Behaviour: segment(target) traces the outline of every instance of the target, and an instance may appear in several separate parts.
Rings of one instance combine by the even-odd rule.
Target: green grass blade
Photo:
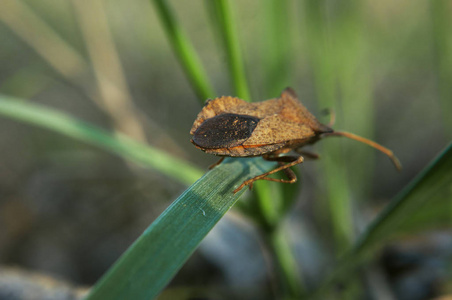
[[[291,3],[286,0],[269,0],[263,2],[265,16],[265,20],[261,36],[263,40],[261,48],[262,54],[262,59],[261,63],[263,67],[265,79],[264,84],[261,88],[264,90],[263,94],[265,95],[264,99],[278,97],[283,89],[292,84],[292,74],[294,70],[292,66],[294,60],[292,52],[294,41],[291,32],[293,28],[291,20]]]
[[[205,3],[208,5],[212,5],[216,8],[209,11],[216,11],[216,18],[218,21],[218,26],[221,32],[223,38],[228,60],[228,66],[230,69],[231,76],[234,86],[236,96],[248,101],[250,101],[251,97],[246,77],[244,64],[241,53],[239,40],[234,24],[232,16],[232,11],[230,2],[226,0],[217,0],[215,1],[209,1]]]
[[[340,114],[342,110],[339,108],[337,96],[337,84],[338,78],[336,67],[338,56],[332,49],[335,49],[333,42],[334,28],[335,24],[331,25],[329,19],[326,1],[309,0],[304,2],[303,10],[308,51],[312,66],[316,90],[317,98],[321,108],[328,108],[337,113],[337,124],[342,121]],[[326,196],[328,203],[331,223],[334,233],[336,252],[341,253],[350,247],[350,244],[353,238],[353,230],[349,181],[346,171],[347,167],[342,150],[342,140],[329,140],[325,139],[322,143],[322,158],[321,162],[325,180],[324,180],[327,191]]]
[[[330,34],[334,41],[334,52],[338,91],[342,112],[340,123],[340,127],[335,126],[336,129],[349,131],[373,140],[375,106],[372,97],[373,89],[369,64],[369,34],[366,27],[365,3],[361,1],[346,1],[337,12],[337,19],[331,26],[335,30]],[[353,185],[350,193],[354,199],[361,200],[368,199],[374,167],[374,158],[376,151],[359,143],[343,142],[345,153],[353,153],[353,157],[348,154],[346,164],[347,176]]]
[[[363,252],[402,233],[411,232],[421,229],[427,229],[436,226],[450,225],[452,220],[451,208],[452,198],[452,143],[403,190],[398,195],[368,228],[357,245],[355,252]],[[412,221],[420,219],[425,221],[421,223]]]
[[[269,245],[271,245],[271,249],[274,253],[273,254],[277,264],[280,280],[279,280],[285,295],[288,295],[288,298],[300,299],[305,291],[304,283],[301,277],[301,271],[293,253],[287,232],[282,223],[280,227],[267,235]]]
[[[259,158],[251,159],[227,159],[221,164],[210,171],[188,189],[169,207],[161,214],[141,236],[123,255],[110,270],[95,286],[87,299],[152,299],[165,287],[211,229],[232,206],[246,189],[246,187],[234,195],[232,191],[245,180],[274,168],[276,164],[265,161]]]
[[[450,226],[451,221],[452,181],[452,143],[428,166],[403,190],[392,201],[367,228],[353,248],[340,262],[316,291],[315,298],[322,299],[324,294],[332,284],[348,276],[360,264],[372,257],[378,247],[400,235],[408,232],[413,233],[417,231],[438,227]],[[419,224],[419,219],[424,222]]]
[[[452,38],[450,33],[450,29],[452,26],[452,21],[450,15],[450,2],[446,1],[429,1],[431,15],[432,29],[431,35],[433,40],[434,50],[435,69],[436,73],[439,96],[442,110],[446,133],[452,138],[452,120],[450,117],[450,113],[452,110],[452,89],[449,87],[452,80]]]
[[[0,95],[0,114],[4,116],[41,127],[49,129],[65,135],[97,146],[108,151],[115,153],[126,159],[129,159],[137,163],[154,169],[184,184],[189,185],[202,176],[203,172],[190,164],[153,147],[137,142],[125,136],[113,135],[109,132],[53,109],[21,100],[16,98]]]
[[[202,102],[209,98],[213,98],[217,95],[210,83],[199,58],[191,43],[176,20],[166,0],[153,0],[157,12],[175,53],[184,69],[186,75],[198,96]]]

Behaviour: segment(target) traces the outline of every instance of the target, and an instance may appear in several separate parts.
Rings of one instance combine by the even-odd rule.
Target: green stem
[[[305,1],[304,17],[306,24],[306,33],[308,41],[309,53],[312,63],[315,80],[317,97],[321,107],[325,107],[330,108],[339,113],[337,97],[338,88],[337,84],[338,80],[338,71],[335,67],[339,64],[340,59],[337,53],[331,51],[335,45],[332,40],[334,36],[335,31],[340,24],[329,24],[332,22],[327,14],[326,1]],[[353,236],[353,228],[349,187],[349,183],[346,171],[346,166],[342,152],[341,141],[337,141],[325,140],[322,145],[323,152],[327,153],[322,160],[323,169],[325,180],[325,184],[327,191],[328,204],[331,216],[331,222],[334,232],[335,244],[338,254],[348,249]],[[339,115],[338,122],[342,119]]]
[[[452,109],[452,91],[450,87],[450,83],[452,79],[452,39],[450,35],[450,30],[452,23],[450,16],[450,2],[437,0],[435,1],[429,1],[430,7],[432,27],[432,31],[431,35],[434,43],[433,53],[435,65],[435,69],[437,80],[437,84],[441,107],[443,114],[443,120],[446,133],[449,137],[452,137],[452,120],[450,117],[450,112]]]
[[[196,93],[202,102],[207,99],[215,97],[216,93],[210,83],[199,58],[194,48],[183,31],[181,27],[176,20],[171,9],[165,0],[152,0],[155,6],[158,14],[175,53],[181,64],[190,82]]]
[[[265,23],[262,27],[262,59],[261,63],[264,71],[265,79],[262,89],[264,93],[265,99],[279,96],[283,89],[291,85],[293,68],[290,67],[293,62],[293,57],[291,52],[293,40],[291,33],[292,25],[291,27],[290,8],[291,3],[287,0],[268,0],[262,2],[265,14]]]
[[[267,234],[268,243],[271,247],[278,269],[280,281],[281,289],[285,297],[283,298],[292,298],[299,299],[304,292],[304,286],[299,274],[298,265],[293,254],[290,244],[285,233],[281,228],[278,228]]]
[[[236,96],[248,101],[251,100],[250,94],[246,77],[245,70],[241,53],[239,39],[236,31],[233,25],[234,23],[232,19],[232,10],[230,6],[230,2],[226,0],[216,0],[214,1],[208,1],[209,5],[214,5],[217,14],[219,25],[224,41],[224,45],[226,49],[228,64],[234,86]]]

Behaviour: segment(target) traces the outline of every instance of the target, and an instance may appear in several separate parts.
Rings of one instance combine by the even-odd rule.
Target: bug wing
[[[284,144],[291,147],[295,145],[302,145],[308,143],[321,133],[332,132],[332,130],[318,121],[303,105],[297,98],[296,93],[290,88],[286,88],[282,93],[280,98],[265,101],[260,103],[259,108],[263,117],[254,131],[252,136],[243,144],[244,146]]]
[[[252,134],[260,120],[258,118],[246,115],[233,114],[229,113],[225,113],[206,120],[196,129],[192,140],[194,144],[204,149],[229,148],[242,145]]]
[[[315,135],[315,133],[308,125],[304,124],[296,123],[286,119],[280,115],[273,115],[273,116],[262,119],[256,127],[251,137],[243,144],[244,146],[259,145],[267,145],[283,143],[287,143],[292,141],[305,140],[309,139]]]

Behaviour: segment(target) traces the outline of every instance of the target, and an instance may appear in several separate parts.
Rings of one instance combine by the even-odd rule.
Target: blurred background
[[[287,85],[294,88],[303,104],[326,124],[329,118],[321,112],[327,108],[335,110],[337,118],[335,128],[356,133],[372,139],[393,150],[402,162],[403,172],[397,172],[385,156],[353,141],[341,139],[342,166],[348,180],[350,198],[361,210],[363,226],[450,142],[452,135],[452,68],[452,1],[332,1],[230,1],[252,100],[276,98]],[[193,164],[203,171],[217,159],[194,148],[190,142],[189,130],[205,99],[194,91],[173,51],[153,1],[53,0],[3,0],[0,9],[0,93],[61,111],[114,133],[121,133]],[[26,270],[48,275],[78,286],[91,286],[142,232],[187,186],[154,170],[138,166],[104,150],[61,134],[0,115],[0,269]],[[235,210],[219,223],[176,277],[164,297],[187,287],[202,287],[220,293],[241,293],[251,299],[271,289],[271,276],[265,268],[267,257],[252,225]],[[390,283],[388,293],[396,299],[427,299],[452,289],[450,282],[452,243],[450,228],[446,226],[440,230],[409,236],[388,248],[381,257],[380,271]],[[309,161],[297,168],[301,177],[301,190],[296,203],[288,217],[296,253],[308,282],[315,282],[329,263],[328,248],[333,236],[326,199],[331,191],[325,183],[327,177],[342,174],[325,174],[323,166],[335,155],[328,139],[310,149],[322,155],[321,161]],[[212,21],[214,15],[205,1],[167,1],[184,31],[192,42],[217,96],[235,95],[222,42]]]

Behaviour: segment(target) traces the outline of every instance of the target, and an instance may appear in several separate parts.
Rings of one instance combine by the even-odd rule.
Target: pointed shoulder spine
[[[205,102],[204,106],[198,115],[189,133],[193,135],[199,126],[206,120],[216,116],[223,113],[228,113],[233,112],[234,108],[242,105],[246,105],[248,103],[243,100],[239,98],[235,97],[227,96],[223,96],[213,99],[209,99]]]
[[[284,89],[281,94],[281,98],[288,97],[296,99],[298,99],[298,97],[296,93],[291,87],[288,87]]]

